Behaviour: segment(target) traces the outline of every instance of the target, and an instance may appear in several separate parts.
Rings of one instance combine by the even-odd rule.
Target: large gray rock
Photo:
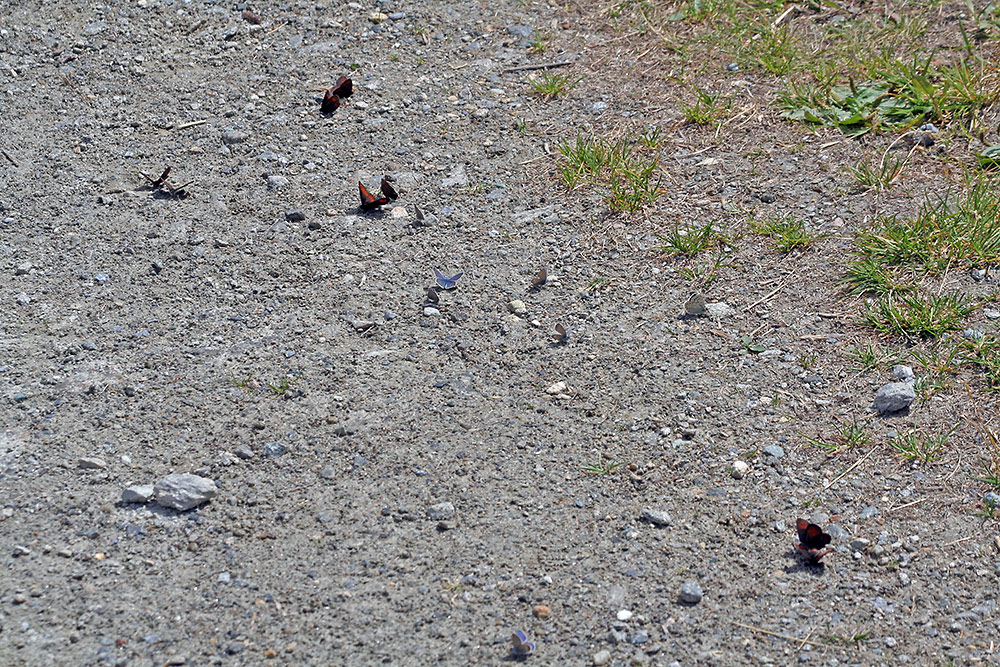
[[[885,385],[878,390],[875,399],[875,407],[878,412],[883,415],[894,413],[906,409],[915,400],[916,396],[914,385],[908,382],[893,382]]]
[[[213,480],[188,473],[176,473],[167,476],[155,484],[154,489],[157,504],[182,511],[188,510],[198,506],[217,496],[218,490]]]

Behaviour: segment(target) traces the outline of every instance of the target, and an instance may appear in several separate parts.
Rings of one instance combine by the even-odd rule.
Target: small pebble
[[[540,604],[533,607],[533,613],[537,618],[542,619],[547,619],[551,617],[552,613],[551,609],[548,605]]]
[[[733,463],[732,468],[731,475],[735,480],[743,479],[749,471],[750,467],[745,461],[738,460]]]
[[[520,300],[512,300],[508,305],[508,310],[513,314],[519,317],[522,317],[526,315],[528,311],[526,304]]]
[[[444,521],[453,518],[456,512],[454,505],[448,501],[432,505],[427,508],[426,513],[427,519],[434,521]]]
[[[672,519],[668,513],[664,511],[652,509],[644,509],[641,513],[641,518],[646,521],[660,527],[668,526],[672,523]]]
[[[148,503],[153,497],[154,493],[154,489],[153,485],[137,485],[126,488],[122,492],[121,497],[121,501],[127,503]]]
[[[107,463],[102,459],[93,457],[80,458],[77,464],[78,469],[103,469],[107,468]]]
[[[703,591],[701,587],[697,582],[689,580],[683,584],[680,591],[679,598],[682,603],[692,605],[697,604],[703,599]]]
[[[880,388],[876,395],[874,405],[877,411],[882,415],[886,415],[899,412],[909,407],[916,397],[914,386],[912,382],[893,382],[885,385]]]
[[[218,494],[218,490],[213,480],[193,474],[183,473],[175,473],[165,477],[155,484],[154,489],[157,504],[166,507],[183,511],[191,509],[211,500]]]
[[[634,614],[631,611],[623,609],[617,612],[617,619],[624,622],[630,620]]]
[[[597,666],[601,666],[606,665],[611,662],[611,653],[607,649],[603,649],[593,655],[593,665]]]
[[[292,222],[299,222],[305,220],[306,216],[305,212],[301,209],[293,209],[285,212],[285,219]]]

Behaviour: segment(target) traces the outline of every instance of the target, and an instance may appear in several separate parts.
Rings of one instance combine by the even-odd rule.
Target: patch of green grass
[[[963,295],[958,293],[938,294],[889,294],[878,298],[874,304],[866,304],[862,313],[862,322],[883,333],[901,335],[912,338],[933,338],[962,327],[962,319],[977,308]]]
[[[639,135],[638,139],[642,144],[648,148],[658,148],[660,145],[667,137],[666,132],[660,127],[651,125],[646,128],[643,133]]]
[[[865,445],[870,441],[871,437],[868,431],[868,424],[852,419],[851,421],[839,420],[835,436],[829,441],[810,437],[800,433],[810,444],[820,447],[830,453],[834,454],[846,449],[848,450]]]
[[[904,130],[928,122],[947,123],[953,120],[968,121],[980,110],[995,103],[1000,97],[997,74],[984,60],[971,58],[938,67],[933,65],[933,53],[924,58],[914,55],[908,60],[881,57],[869,62],[869,82],[855,83],[852,77],[846,83],[832,84],[829,80],[817,87],[806,87],[802,84],[791,85],[780,94],[776,103],[783,110],[782,115],[789,120],[837,127],[847,136],[856,137],[874,130]]]
[[[719,270],[722,268],[735,266],[728,261],[729,255],[724,248],[719,247],[707,261],[703,262],[700,259],[695,261],[688,266],[678,269],[679,274],[689,280],[706,288],[714,282],[719,276]]]
[[[888,190],[895,181],[900,177],[907,162],[907,157],[895,157],[890,158],[885,153],[876,165],[867,160],[855,166],[848,166],[847,170],[861,186],[870,190],[881,191]]]
[[[796,248],[805,248],[825,236],[808,231],[803,221],[787,217],[779,217],[756,221],[750,221],[750,227],[754,232],[771,238],[781,252],[787,253]]]
[[[639,142],[627,138],[612,142],[578,133],[573,143],[565,139],[558,148],[562,157],[557,166],[562,181],[570,190],[586,183],[597,187],[607,205],[614,210],[632,213],[642,209],[656,200],[663,192],[659,186],[658,159],[654,156],[647,156],[638,146]]]
[[[858,363],[858,370],[865,372],[877,369],[885,365],[893,357],[888,350],[879,347],[872,342],[868,342],[863,346],[856,346],[847,351],[847,355]]]
[[[613,461],[609,463],[597,463],[584,465],[581,470],[586,474],[593,475],[609,475],[615,472],[622,467],[628,464],[626,461]]]
[[[528,42],[529,46],[529,52],[532,53],[544,54],[549,48],[549,43],[551,40],[551,36],[539,34]]]
[[[680,255],[688,257],[693,257],[705,250],[725,242],[725,237],[716,230],[715,223],[709,222],[700,227],[682,227],[676,224],[670,232],[656,235],[663,243],[660,248],[667,256],[675,256]]]
[[[284,395],[297,380],[293,378],[283,377],[277,384],[267,383],[268,388],[276,395]]]
[[[904,459],[908,461],[917,461],[928,463],[938,460],[943,456],[944,448],[954,429],[945,433],[924,435],[914,432],[899,435],[890,442],[893,449]]]
[[[252,375],[249,374],[242,378],[235,377],[230,379],[230,384],[235,387],[245,389],[249,394],[253,389],[253,384]]]
[[[529,78],[528,82],[531,87],[534,94],[550,99],[567,92],[576,86],[582,79],[582,77],[575,78],[570,74],[561,75],[545,71],[535,76]]]
[[[715,126],[719,118],[724,115],[731,105],[730,99],[718,93],[714,94],[696,86],[690,86],[696,96],[693,103],[682,103],[680,108],[684,117],[689,123]]]

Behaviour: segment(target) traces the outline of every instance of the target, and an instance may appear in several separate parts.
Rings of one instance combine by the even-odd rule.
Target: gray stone
[[[641,518],[644,520],[657,526],[668,526],[672,523],[672,519],[666,511],[650,509],[644,509],[641,513]]]
[[[604,649],[596,653],[595,653],[592,659],[594,665],[599,667],[600,666],[607,665],[611,660],[611,653],[606,649]]]
[[[281,442],[267,442],[263,447],[264,456],[271,459],[279,457],[287,452],[287,446]]]
[[[444,178],[442,181],[442,187],[448,188],[451,187],[466,187],[469,183],[464,164],[460,163],[454,167],[448,177]]]
[[[875,407],[878,412],[883,415],[895,413],[905,409],[915,400],[916,396],[913,384],[909,382],[893,382],[885,385],[878,390],[875,399]]]
[[[864,506],[858,517],[861,519],[868,519],[873,517],[880,513],[879,512],[878,508],[873,506]]]
[[[705,310],[710,317],[720,319],[730,317],[736,314],[736,310],[724,302],[711,302],[705,304]]]
[[[765,455],[774,459],[781,459],[785,454],[783,448],[778,445],[767,445],[762,450]]]
[[[427,519],[434,521],[442,521],[450,519],[455,515],[456,511],[452,503],[448,502],[443,502],[429,506],[426,510]]]
[[[629,638],[629,642],[635,645],[641,645],[646,643],[650,640],[647,632],[643,630],[639,630],[639,631],[635,633]]]
[[[912,367],[900,364],[893,366],[892,373],[893,378],[901,382],[914,382],[914,372]]]
[[[321,478],[329,480],[335,479],[336,475],[336,470],[331,464],[325,467],[318,473]]]
[[[1000,509],[1000,494],[994,491],[990,491],[985,494],[983,500],[984,504],[988,507]]]
[[[103,459],[95,457],[86,457],[78,460],[77,467],[80,469],[103,469],[107,468],[107,464]]]
[[[272,190],[279,189],[288,185],[289,181],[286,177],[279,175],[271,175],[267,177],[267,187]]]
[[[242,131],[234,130],[227,130],[222,134],[221,139],[224,144],[231,145],[242,143],[247,139],[248,135]]]
[[[845,540],[850,537],[850,533],[839,524],[836,523],[832,523],[827,527],[826,531],[834,540]]]
[[[241,445],[235,449],[234,452],[236,456],[243,460],[249,460],[254,457],[254,453],[250,446],[246,445]]]
[[[682,585],[679,596],[679,600],[683,603],[692,605],[697,604],[703,599],[703,591],[700,585],[696,581],[689,580]]]
[[[154,487],[156,502],[161,506],[182,511],[189,510],[206,502],[218,495],[218,490],[213,480],[189,473],[175,473],[162,478]]]
[[[596,101],[591,105],[590,112],[596,115],[604,113],[608,107],[608,103],[601,101]]]
[[[127,503],[148,503],[153,498],[154,492],[154,485],[136,485],[127,488],[122,491],[121,497],[121,501]]]
[[[534,34],[534,29],[532,26],[524,25],[513,25],[508,27],[508,33],[516,37],[529,38]]]
[[[306,216],[305,212],[301,209],[293,209],[285,212],[285,216],[286,220],[294,222],[299,222],[305,220]]]
[[[16,266],[14,274],[17,276],[21,275],[25,275],[29,273],[33,267],[33,265],[30,261],[24,262]]]
[[[759,196],[760,201],[764,203],[772,203],[776,200],[776,196],[771,193],[764,193]]]

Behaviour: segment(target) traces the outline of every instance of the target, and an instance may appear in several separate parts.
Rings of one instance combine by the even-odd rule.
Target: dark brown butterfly
[[[425,292],[426,298],[428,302],[434,304],[438,304],[440,300],[439,295],[437,291],[434,287],[426,287]]]
[[[398,194],[383,176],[380,186],[380,196],[377,198],[370,193],[360,181],[359,188],[361,200],[360,208],[364,211],[368,211],[376,209],[397,199]]]
[[[531,281],[531,287],[535,289],[539,288],[547,282],[548,276],[546,267],[543,267],[536,275]]]
[[[552,336],[554,343],[558,345],[568,343],[569,331],[561,324],[557,323],[555,326],[555,332]]]
[[[167,166],[158,178],[154,179],[148,175],[142,172],[139,172],[150,184],[151,189],[157,189],[163,186],[167,179],[171,170],[171,166]]]
[[[796,548],[810,563],[816,564],[826,555],[832,552],[833,548],[826,548],[831,541],[831,536],[823,532],[821,527],[804,519],[800,518],[795,522],[799,540]]]
[[[325,114],[333,113],[340,105],[340,100],[350,97],[353,91],[353,84],[351,79],[342,75],[337,81],[333,87],[326,91],[321,106],[321,112]]]

